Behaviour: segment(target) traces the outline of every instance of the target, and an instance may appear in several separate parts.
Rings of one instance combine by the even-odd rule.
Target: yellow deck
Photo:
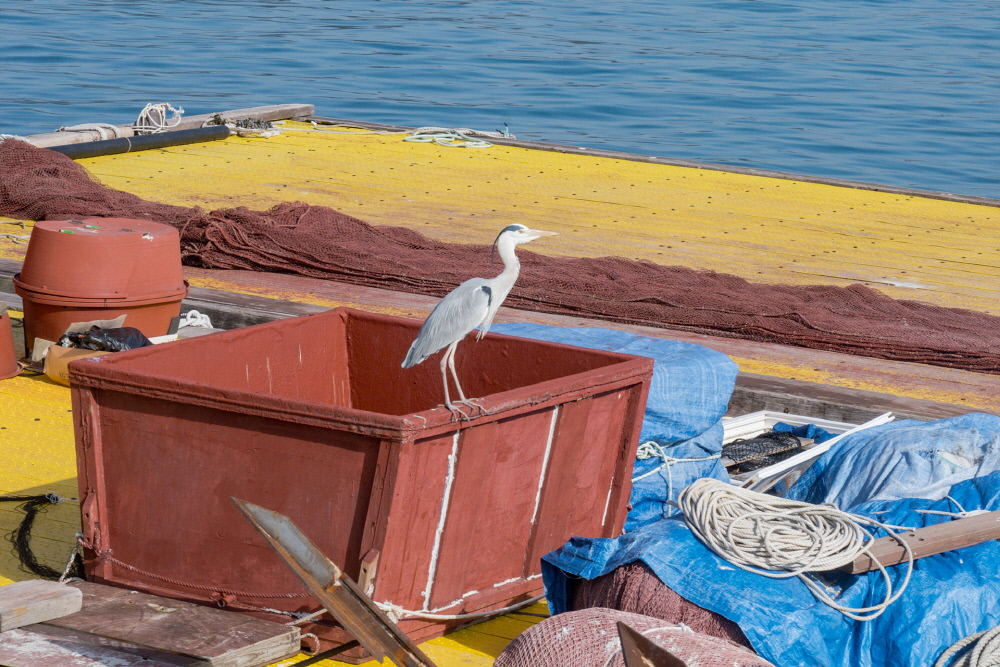
[[[993,313],[1000,313],[1000,208],[709,170],[499,146],[486,149],[463,149],[405,142],[400,134],[340,134],[322,130],[306,132],[307,123],[288,123],[286,133],[269,139],[237,139],[82,160],[81,164],[105,184],[158,202],[212,208],[244,205],[259,210],[290,199],[328,205],[373,223],[409,226],[437,238],[461,242],[491,242],[498,229],[515,221],[559,232],[561,236],[531,249],[538,252],[579,256],[616,255],[732,273],[754,281],[795,284],[867,284],[896,297]]]

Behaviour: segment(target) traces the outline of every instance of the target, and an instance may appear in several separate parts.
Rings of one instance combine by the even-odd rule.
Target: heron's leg
[[[441,359],[440,365],[444,388],[445,406],[452,414],[455,419],[468,419],[470,418],[451,402],[448,381],[448,368],[450,366],[454,375],[453,355],[457,346],[457,341],[447,348]],[[461,389],[459,385],[459,392],[461,395]],[[456,376],[456,385],[458,384]]]
[[[467,400],[465,395],[461,387],[457,374],[455,366],[454,358],[457,347],[457,343],[452,345],[446,355],[448,363],[448,367],[450,370],[460,397],[460,402],[465,403]]]
[[[484,414],[490,414],[484,407],[473,399],[466,398],[459,382],[454,361],[455,351],[453,348],[448,359],[448,366],[451,371],[453,377],[461,400],[455,402],[468,406],[470,408],[477,408]]]

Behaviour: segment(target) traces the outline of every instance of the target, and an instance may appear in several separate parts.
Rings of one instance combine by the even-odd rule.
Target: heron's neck
[[[520,264],[514,250],[516,244],[501,239],[497,246],[497,250],[504,266],[504,269],[498,277],[508,278],[512,281],[516,278],[519,272]]]

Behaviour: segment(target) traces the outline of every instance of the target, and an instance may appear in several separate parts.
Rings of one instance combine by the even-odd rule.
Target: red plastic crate
[[[77,447],[88,579],[183,599],[224,604],[235,610],[272,609],[310,611],[319,607],[228,500],[232,495],[289,516],[332,560],[357,579],[361,559],[375,550],[380,554],[373,598],[409,609],[451,614],[497,608],[542,592],[539,558],[575,535],[614,537],[620,534],[626,517],[631,472],[653,365],[651,359],[494,334],[459,345],[457,363],[463,386],[490,414],[457,423],[444,407],[437,357],[406,371],[399,366],[421,322],[342,309],[71,363]],[[417,642],[443,633],[448,624],[411,618],[400,625]],[[325,620],[303,627],[328,642],[347,640],[333,621]]]

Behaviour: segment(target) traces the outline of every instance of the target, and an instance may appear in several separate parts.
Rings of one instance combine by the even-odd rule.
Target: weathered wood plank
[[[89,647],[82,650],[86,652],[91,647],[96,647],[111,650],[131,656],[137,656],[143,659],[174,665],[181,665],[185,667],[208,664],[198,658],[145,647],[131,642],[123,641],[58,626],[42,624],[25,626],[22,630],[29,631],[57,641],[64,645],[75,645],[79,647]]]
[[[179,663],[150,659],[137,654],[108,647],[76,642],[66,638],[56,637],[23,628],[4,632],[0,644],[0,663],[6,667],[129,667],[133,665],[140,667],[178,667],[178,665],[204,665],[204,662]]]
[[[227,118],[239,119],[250,118],[267,121],[282,120],[310,116],[314,111],[314,105],[304,104],[282,104],[247,108],[209,113],[182,117],[177,125],[171,126],[171,130],[191,129],[200,127],[214,116],[220,114]],[[89,142],[102,139],[100,131],[84,131],[44,133],[25,137],[28,142],[38,147],[49,147]],[[116,125],[120,136],[129,137],[134,135],[131,124]]]
[[[83,609],[76,614],[48,621],[45,625],[86,633],[147,648],[197,658],[214,667],[249,667],[266,664],[297,654],[299,650],[299,629],[184,602],[87,582],[72,583],[83,593]]]
[[[78,612],[82,606],[82,594],[78,589],[61,583],[44,580],[28,580],[0,587],[0,632],[5,632],[16,628],[57,618]]]
[[[910,546],[914,559],[917,559],[981,543],[989,540],[1000,539],[1000,510],[955,520],[903,533],[899,536]],[[885,537],[874,540],[868,553],[858,557],[854,562],[840,569],[855,574],[871,571],[878,568],[873,558],[885,566],[907,562],[905,550],[894,537]]]

